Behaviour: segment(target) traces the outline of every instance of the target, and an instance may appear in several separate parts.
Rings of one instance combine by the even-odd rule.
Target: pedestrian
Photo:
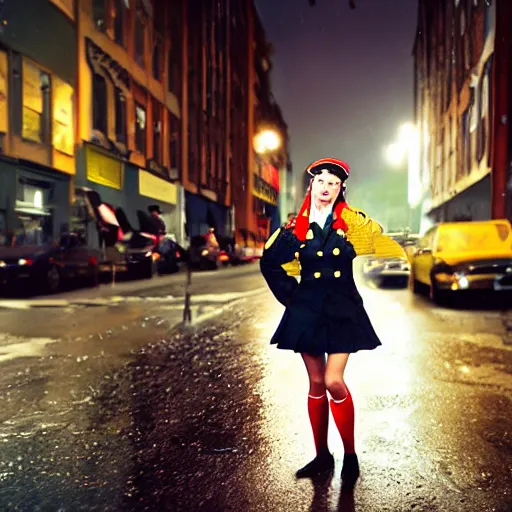
[[[308,410],[317,456],[295,474],[298,478],[313,477],[334,469],[334,459],[327,445],[329,414],[329,393],[331,413],[344,445],[344,457],[341,475],[343,487],[353,487],[359,476],[359,465],[354,442],[354,408],[352,397],[343,377],[349,356],[360,350],[371,350],[382,345],[368,317],[353,278],[352,260],[358,255],[374,254],[378,257],[404,257],[403,250],[397,243],[382,234],[382,227],[361,211],[349,206],[345,199],[345,183],[351,171],[345,162],[330,157],[312,163],[306,171],[312,178],[303,204],[297,216],[284,227],[279,228],[268,240],[260,264],[262,273],[276,299],[286,307],[283,317],[271,340],[280,349],[289,349],[301,354],[309,379]],[[300,283],[293,277],[300,275]]]
[[[164,221],[161,216],[162,214],[160,207],[157,205],[148,205],[148,210],[157,228],[159,237],[162,237],[166,235],[166,226]]]

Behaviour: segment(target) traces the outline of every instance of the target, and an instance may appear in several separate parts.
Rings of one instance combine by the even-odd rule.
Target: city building
[[[77,78],[77,59],[74,14],[69,2],[56,1],[27,0],[23,2],[2,2],[0,13],[0,243],[12,243],[13,235],[21,236],[16,242],[36,244],[51,241],[67,229],[72,179],[75,173],[75,121]]]
[[[185,0],[78,0],[76,7],[78,70],[77,186],[91,188],[99,193],[103,201],[123,210],[134,227],[138,227],[137,210],[146,211],[149,204],[159,204],[169,233],[174,233],[180,242],[184,239],[182,193],[179,181],[186,173],[186,162],[182,157],[182,108],[183,77]]]
[[[291,168],[287,163],[287,127],[271,92],[270,77],[271,68],[270,49],[253,0],[198,0],[187,5],[185,73],[187,77],[187,86],[183,96],[184,126],[188,127],[186,145],[188,167],[182,181],[185,192],[187,231],[190,236],[202,234],[213,228],[220,236],[235,237],[237,244],[243,247],[254,247],[267,237],[270,226],[280,224],[278,205],[280,173],[291,174]],[[259,135],[274,137],[278,145],[257,151]]]
[[[238,2],[225,0],[197,0],[193,2],[187,2],[184,72],[187,82],[183,97],[184,126],[187,127],[185,139],[187,170],[182,177],[185,196],[187,232],[190,237],[205,234],[212,227],[219,236],[230,236],[233,230],[233,218],[231,206],[230,167],[229,162],[232,143],[231,138],[243,138],[241,131],[231,132],[230,105],[230,43],[229,36],[232,19],[239,22],[241,13],[236,9]]]
[[[511,216],[510,185],[510,156],[511,83],[510,66],[512,37],[509,30],[512,19],[512,3],[507,0],[420,0],[418,10],[418,27],[413,51],[415,62],[415,105],[416,123],[419,133],[417,160],[411,167],[417,175],[409,177],[419,190],[412,194],[414,200],[433,221],[476,220]]]
[[[271,80],[272,63],[271,59],[272,47],[267,39],[262,22],[253,2],[248,0],[247,17],[249,41],[246,47],[248,51],[248,79],[247,96],[248,110],[247,114],[248,138],[247,169],[249,174],[244,193],[241,197],[245,204],[245,215],[240,215],[240,209],[235,202],[236,225],[246,245],[260,247],[271,231],[277,228],[287,217],[290,211],[280,211],[279,206],[289,209],[289,198],[293,190],[288,154],[288,129],[278,105],[272,93]],[[281,177],[288,178],[284,180],[287,188],[282,189]],[[279,197],[283,195],[280,203]]]

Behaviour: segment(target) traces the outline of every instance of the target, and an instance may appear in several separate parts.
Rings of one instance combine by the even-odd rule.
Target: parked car
[[[452,294],[472,291],[500,293],[512,290],[512,232],[510,222],[504,218],[499,220],[443,223],[434,226],[419,240],[418,247],[411,259],[411,285],[414,293],[418,293],[427,287],[432,300],[437,303],[442,302]]]
[[[91,286],[98,285],[98,264],[99,252],[88,247],[83,237],[76,233],[67,233],[62,235],[58,243],[51,243],[35,244],[26,233],[20,233],[12,238],[9,246],[0,247],[0,288],[6,288],[14,285],[25,284],[44,293],[55,293],[61,289],[63,282],[68,281],[84,281]]]
[[[141,211],[137,212],[139,223],[139,229],[133,229],[123,209],[114,207],[103,201],[99,193],[93,190],[83,187],[78,187],[75,192],[76,199],[74,207],[73,224],[80,227],[83,232],[89,246],[99,251],[99,270],[103,273],[119,272],[127,273],[136,277],[150,278],[154,274],[156,266],[155,262],[158,257],[158,238],[155,227],[146,213]]]
[[[409,261],[404,258],[392,258],[382,259],[370,257],[366,261],[363,266],[363,273],[366,278],[370,279],[378,285],[381,286],[385,284],[391,283],[407,287],[409,281],[410,267]]]

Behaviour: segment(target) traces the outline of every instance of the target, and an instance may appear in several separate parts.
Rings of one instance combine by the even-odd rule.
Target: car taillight
[[[181,255],[179,251],[176,251],[176,257],[179,258],[181,257]]]
[[[88,260],[88,264],[91,266],[96,266],[98,263],[98,261],[96,257],[92,256],[90,256]]]
[[[18,264],[21,266],[28,266],[32,265],[34,261],[31,259],[25,259],[23,258],[18,260]]]

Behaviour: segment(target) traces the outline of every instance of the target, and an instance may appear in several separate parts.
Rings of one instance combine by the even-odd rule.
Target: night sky
[[[317,5],[312,8],[307,0],[255,0],[269,39],[274,46],[273,90],[289,128],[291,155],[295,173],[300,175],[305,167],[316,158],[331,156],[346,160],[353,170],[348,186],[360,185],[376,174],[390,171],[383,157],[383,148],[395,139],[400,123],[413,120],[413,63],[412,52],[416,23],[417,0],[356,0],[356,9],[350,10],[347,0],[317,0]]]

